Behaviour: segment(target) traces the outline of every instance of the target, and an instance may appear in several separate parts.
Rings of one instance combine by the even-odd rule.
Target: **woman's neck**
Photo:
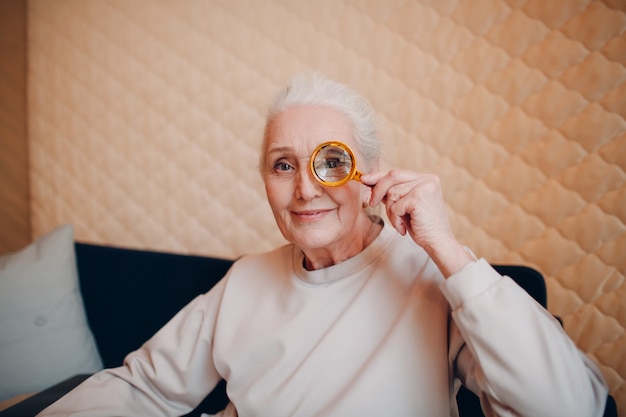
[[[343,247],[331,247],[310,251],[304,251],[304,256],[303,265],[306,270],[317,270],[337,264],[358,254],[371,244],[379,234],[384,224],[378,216],[364,216],[362,223],[361,221],[362,226],[356,228],[361,233],[355,233],[354,238],[349,240],[348,245]]]

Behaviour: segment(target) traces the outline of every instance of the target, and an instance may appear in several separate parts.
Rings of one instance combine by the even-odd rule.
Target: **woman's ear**
[[[369,200],[370,202],[372,192],[371,187],[367,186],[368,185],[361,184],[361,197],[362,207],[364,208],[369,207]]]

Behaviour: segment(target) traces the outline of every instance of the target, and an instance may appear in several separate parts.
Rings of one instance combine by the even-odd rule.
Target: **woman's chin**
[[[307,231],[293,234],[293,239],[288,239],[296,246],[304,251],[309,250],[324,249],[330,246],[335,240],[334,235],[330,234],[328,230],[309,230]]]

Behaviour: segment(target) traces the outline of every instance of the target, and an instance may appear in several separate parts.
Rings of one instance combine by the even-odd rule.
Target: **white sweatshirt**
[[[231,403],[220,415],[224,417],[277,417],[456,416],[455,381],[460,380],[481,396],[486,416],[602,416],[608,390],[599,369],[573,344],[553,317],[509,278],[500,276],[485,260],[479,260],[446,280],[421,248],[386,224],[374,242],[357,256],[322,270],[308,271],[303,268],[303,254],[291,244],[268,253],[242,257],[213,289],[191,302],[141,348],[127,356],[124,366],[99,372],[39,415],[44,416],[161,416],[182,415],[192,410],[223,377]]]

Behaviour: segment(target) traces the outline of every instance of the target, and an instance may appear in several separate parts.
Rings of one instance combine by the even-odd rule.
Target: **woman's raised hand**
[[[370,206],[375,206],[381,202],[385,205],[388,218],[395,229],[402,235],[409,234],[416,243],[426,250],[437,264],[446,277],[460,269],[474,259],[455,238],[452,231],[444,201],[439,178],[432,174],[423,174],[406,170],[394,169],[388,172],[379,172],[362,175],[361,181],[372,188],[370,202]]]

